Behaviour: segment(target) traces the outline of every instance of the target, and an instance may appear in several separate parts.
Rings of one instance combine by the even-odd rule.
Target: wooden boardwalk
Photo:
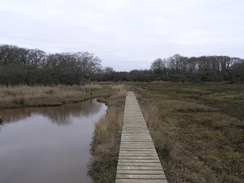
[[[137,101],[133,92],[128,92],[126,98],[124,115],[123,128],[122,132],[120,148],[118,164],[117,169],[116,179],[116,183],[167,183],[167,181],[157,154],[149,132],[145,121]]]

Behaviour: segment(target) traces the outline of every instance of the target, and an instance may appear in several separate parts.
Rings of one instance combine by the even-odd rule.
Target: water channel
[[[92,181],[87,175],[87,164],[91,157],[90,152],[90,146],[91,140],[94,130],[94,123],[98,122],[101,117],[105,115],[107,108],[105,104],[99,103],[95,100],[91,100],[82,103],[72,104],[56,107],[26,108],[20,109],[4,110],[0,111],[0,116],[2,116],[4,122],[0,126],[0,183],[56,183],[91,183]]]

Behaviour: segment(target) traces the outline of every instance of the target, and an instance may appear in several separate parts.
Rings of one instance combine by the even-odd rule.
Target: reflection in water
[[[4,122],[0,127],[0,182],[15,182],[22,183],[35,182],[66,183],[91,182],[90,178],[86,176],[87,170],[87,164],[90,158],[89,150],[90,148],[90,144],[94,129],[94,123],[98,121],[106,112],[107,107],[103,104],[96,102],[96,100],[92,100],[87,102],[74,104],[69,104],[58,107],[28,108],[0,111],[0,116],[2,116]]]
[[[66,125],[72,123],[70,119],[71,116],[76,117],[83,116],[87,116],[91,115],[97,111],[101,110],[102,105],[97,105],[97,103],[95,99],[86,102],[73,104],[67,104],[62,106],[50,107],[29,108],[27,108],[13,109],[0,111],[0,113],[3,118],[4,122],[13,122],[18,121],[31,116],[33,114],[40,114],[46,117],[47,117],[53,122],[59,125]]]

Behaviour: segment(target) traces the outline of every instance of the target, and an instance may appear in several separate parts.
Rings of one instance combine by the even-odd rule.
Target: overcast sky
[[[103,67],[109,66],[114,68],[117,71],[129,71],[135,69],[149,69],[152,62],[158,58],[167,58],[176,54],[189,57],[193,56],[212,55],[227,55],[227,56],[244,58],[244,0],[0,0],[0,44],[8,44],[28,48],[37,48],[49,53],[72,52],[83,52],[87,51],[93,53],[101,59]]]

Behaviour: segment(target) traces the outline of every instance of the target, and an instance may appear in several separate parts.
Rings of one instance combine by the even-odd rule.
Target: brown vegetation
[[[54,87],[48,86],[35,86],[33,87],[24,85],[20,86],[12,86],[7,87],[3,86],[0,86],[0,109],[10,108],[14,108],[32,106],[48,106],[61,105],[65,103],[77,102],[85,100],[92,98],[103,96],[107,96],[113,93],[113,88],[102,85],[96,84],[89,84],[87,85],[76,85],[72,86],[60,85]]]
[[[244,143],[244,127],[243,122],[244,112],[243,108],[244,100],[243,93],[244,89],[244,85],[210,84],[180,84],[164,83],[135,83],[136,87],[134,89],[137,94],[138,99],[149,128],[152,137],[169,182],[194,182],[198,183],[211,182],[241,182],[244,178]],[[95,125],[95,130],[91,146],[91,152],[93,156],[89,164],[89,174],[93,179],[95,183],[100,183],[113,182],[115,179],[123,117],[124,105],[126,91],[125,86],[108,83],[104,84],[93,84],[81,86],[68,86],[60,85],[56,87],[39,86],[31,87],[27,86],[5,87],[0,87],[0,109],[30,106],[53,105],[59,105],[70,102],[76,102],[95,97],[108,104],[108,110],[106,115],[100,122]]]
[[[148,90],[136,89],[138,98],[145,117],[156,148],[159,155],[169,182],[194,182],[198,183],[213,182],[242,182],[244,179],[244,154],[244,135],[243,114],[243,102],[242,93],[244,85],[229,85],[221,84],[217,85],[211,84],[196,85],[163,83],[165,84],[140,84],[138,85]],[[235,110],[234,114],[231,113]]]
[[[122,85],[111,86],[117,91],[110,97],[105,100],[108,105],[108,110],[106,116],[99,121],[95,126],[94,136],[91,145],[91,152],[93,156],[88,166],[89,168],[89,174],[92,178],[94,183],[109,183],[114,182],[116,174],[116,170],[119,152],[120,141],[122,126],[123,118],[124,106],[126,91],[125,87]]]

